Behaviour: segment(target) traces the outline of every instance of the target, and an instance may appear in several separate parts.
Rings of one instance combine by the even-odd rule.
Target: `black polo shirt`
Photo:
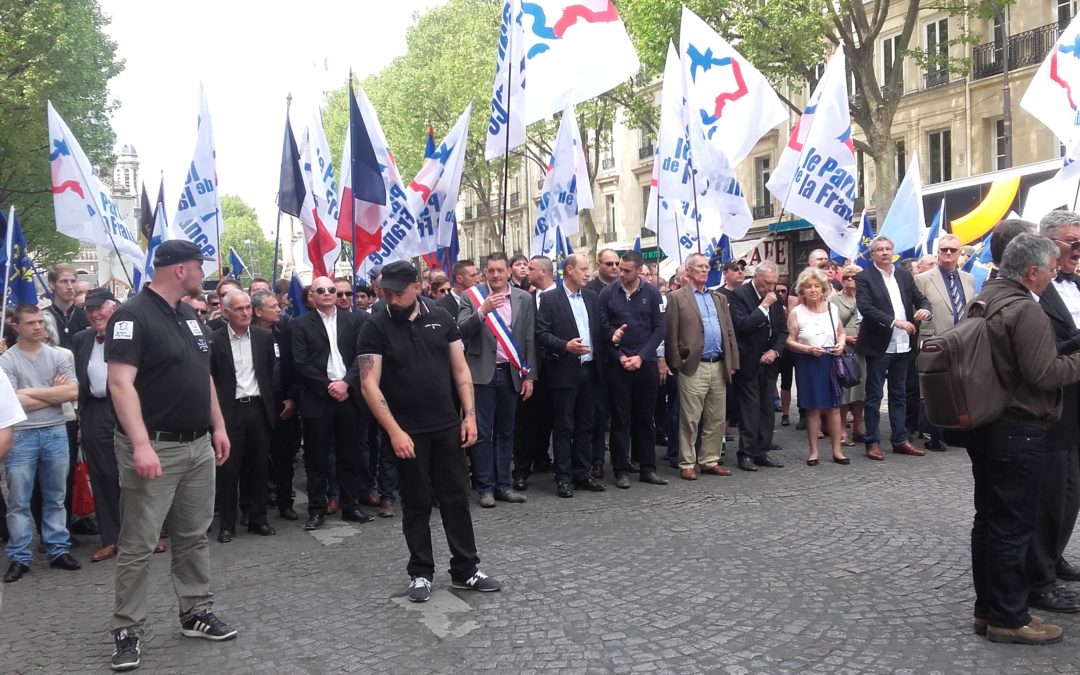
[[[183,301],[171,306],[147,285],[139,293],[119,307],[111,318],[106,332],[105,359],[134,366],[138,369],[134,384],[139,396],[144,421],[148,431],[189,432],[206,432],[210,426],[210,351],[208,337],[194,310]]]
[[[603,321],[606,325],[608,335],[624,323],[627,327],[619,345],[608,345],[612,356],[616,361],[621,356],[640,356],[644,362],[657,361],[657,349],[665,337],[666,325],[664,317],[660,309],[662,302],[661,296],[657,288],[641,279],[638,289],[628,298],[620,282],[615,282],[604,288],[599,297],[599,302]]]
[[[413,321],[395,321],[385,308],[372,313],[361,329],[358,340],[357,355],[382,355],[381,390],[396,421],[408,433],[424,433],[443,430],[460,424],[460,416],[455,401],[448,345],[462,339],[456,323],[445,310],[439,307],[432,308],[422,301],[419,312]]]

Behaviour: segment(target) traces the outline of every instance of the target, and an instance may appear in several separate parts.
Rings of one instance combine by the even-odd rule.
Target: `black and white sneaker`
[[[135,669],[140,665],[140,656],[141,650],[140,639],[136,630],[132,628],[123,628],[114,633],[115,648],[111,660],[111,670],[116,671],[123,671]]]
[[[428,601],[431,596],[431,580],[421,576],[417,576],[412,578],[407,594],[410,601],[419,603]]]
[[[218,618],[209,610],[206,610],[190,617],[181,623],[181,631],[184,636],[201,638],[213,641],[222,641],[232,639],[237,635],[237,631],[229,626]]]
[[[453,580],[452,584],[453,588],[463,590],[473,590],[483,592],[492,592],[501,590],[501,584],[495,579],[490,577],[478,570],[473,576],[464,581]]]

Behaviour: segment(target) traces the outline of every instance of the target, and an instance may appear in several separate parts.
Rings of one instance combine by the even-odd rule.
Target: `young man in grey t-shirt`
[[[16,582],[28,571],[32,556],[30,545],[32,537],[30,500],[36,478],[39,482],[42,494],[42,536],[50,566],[67,570],[77,570],[82,566],[69,554],[70,536],[66,526],[65,495],[70,461],[67,436],[62,404],[77,399],[78,387],[73,367],[65,354],[47,344],[44,316],[38,307],[25,303],[14,310],[15,327],[19,336],[16,345],[0,357],[0,367],[14,388],[27,419],[16,424],[11,449],[4,459],[10,496],[7,520],[10,538],[5,549],[10,565],[4,577],[4,583]]]

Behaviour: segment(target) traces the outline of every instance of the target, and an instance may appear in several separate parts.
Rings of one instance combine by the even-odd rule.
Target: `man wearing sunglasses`
[[[350,279],[338,277],[334,279],[334,284],[336,292],[336,305],[338,309],[348,312],[353,311],[353,301],[354,293]]]

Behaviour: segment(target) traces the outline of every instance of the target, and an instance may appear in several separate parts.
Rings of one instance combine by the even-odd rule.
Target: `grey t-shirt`
[[[70,383],[76,383],[76,375],[69,359],[60,350],[44,344],[41,351],[33,359],[17,346],[6,351],[0,358],[0,366],[15,389],[52,387],[56,375],[63,374]],[[27,419],[15,425],[14,430],[36,429],[65,423],[62,406],[58,404],[27,412]]]

